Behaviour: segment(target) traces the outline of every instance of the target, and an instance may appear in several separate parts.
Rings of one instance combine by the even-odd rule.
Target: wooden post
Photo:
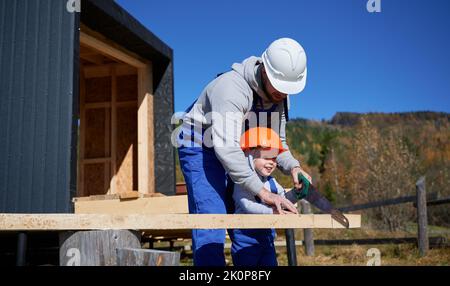
[[[416,183],[417,203],[417,212],[418,234],[418,244],[420,256],[425,256],[429,248],[429,243],[427,227],[428,222],[427,221],[427,209],[426,194],[425,181],[425,177],[421,177]]]
[[[116,70],[114,66],[112,66],[110,71],[111,73],[111,81],[112,85],[111,92],[112,92],[111,97],[111,139],[110,138],[111,144],[111,154],[110,152],[111,159],[110,174],[111,172],[110,190],[110,194],[114,194],[118,193],[117,186],[117,83]]]
[[[153,96],[152,65],[148,63],[148,65],[138,70],[138,191],[142,194],[146,194],[155,193],[155,179],[154,175],[155,171],[154,160],[154,138],[153,117],[154,113],[153,108]]]
[[[305,228],[304,231],[304,238],[305,252],[307,256],[314,256],[315,246],[314,248],[313,230],[309,228]],[[301,212],[304,214],[311,214],[311,208],[310,203],[304,200],[300,200],[301,208]]]
[[[285,230],[286,244],[288,261],[288,265],[291,266],[297,266],[296,246],[295,245],[295,236],[294,229],[287,229]]]
[[[18,234],[17,245],[16,262],[16,266],[26,266],[27,245],[27,234],[24,232],[19,232]]]

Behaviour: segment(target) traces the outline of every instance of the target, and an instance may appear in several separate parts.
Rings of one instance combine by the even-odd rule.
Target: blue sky
[[[450,0],[381,0],[382,13],[368,13],[366,9],[367,0],[240,0],[219,1],[203,0],[116,0],[128,11],[162,40],[174,49],[175,85],[175,111],[182,111],[194,101],[205,86],[218,73],[229,70],[232,63],[241,61],[251,55],[259,56],[272,41],[281,37],[291,37],[300,42],[307,52],[308,62],[308,82],[304,92],[291,97],[291,116],[313,119],[329,119],[338,111],[363,112],[395,112],[427,110],[450,112]]]

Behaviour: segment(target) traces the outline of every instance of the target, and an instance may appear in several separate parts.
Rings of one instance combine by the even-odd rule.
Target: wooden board
[[[119,47],[115,46],[113,42],[108,41],[100,36],[98,33],[92,32],[87,28],[83,24],[82,29],[83,31],[80,32],[80,42],[82,46],[86,46],[93,49],[102,54],[108,55],[116,60],[126,63],[134,67],[139,68],[145,67],[146,63],[136,58],[138,57],[123,50]]]
[[[117,102],[136,101],[137,103],[138,97],[138,79],[137,75],[131,75],[121,76],[117,75]]]
[[[85,80],[86,84],[86,92],[85,103],[104,102],[111,102],[111,76],[106,77],[102,77],[88,78]]]
[[[79,200],[75,201],[75,214],[119,214],[123,215],[130,214],[162,214],[160,213],[169,214],[188,214],[188,203],[187,196],[169,196],[167,197],[162,197],[140,198],[132,200],[115,199],[103,200],[92,200],[88,201],[84,200]]]
[[[145,67],[139,69],[138,76],[138,145],[138,191],[142,194],[151,194],[156,192],[155,181],[155,173],[154,154],[155,150],[154,143],[154,132],[153,89],[153,81],[152,64],[149,64]]]
[[[109,150],[105,150],[106,142],[105,132],[106,124],[105,118],[106,114],[106,109],[100,108],[102,109],[90,109],[85,111],[86,125],[85,134],[86,138],[85,147],[85,156],[83,159],[101,158],[109,156]]]
[[[93,230],[124,229],[145,230],[158,229],[162,230],[167,229],[212,229],[235,228],[249,229],[258,228],[273,228],[290,229],[313,228],[342,228],[344,227],[332,219],[330,215],[233,215],[209,214],[169,214],[147,215],[115,215],[93,214],[0,214],[0,231],[44,231],[67,230]],[[346,214],[352,228],[356,228],[360,227],[361,221],[361,215]]]
[[[132,75],[136,75],[137,73],[137,69],[131,66],[124,64],[116,63],[114,64],[101,65],[89,66],[85,66],[83,69],[85,78],[90,79],[90,78],[109,77],[111,76],[111,68],[114,67],[116,71],[116,75],[119,76]]]
[[[138,181],[137,160],[137,107],[123,107],[121,108],[117,108],[117,126],[116,149],[116,186],[117,190],[116,193],[129,192],[134,190],[138,190],[137,181]]]
[[[99,163],[97,164],[88,164],[84,165],[84,184],[83,188],[86,193],[92,195],[100,195],[106,193],[108,189],[105,189],[104,175],[107,170],[105,170],[105,163]]]

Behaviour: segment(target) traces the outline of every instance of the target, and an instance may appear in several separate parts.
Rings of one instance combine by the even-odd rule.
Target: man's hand
[[[294,186],[295,188],[300,189],[302,186],[301,182],[299,182],[298,177],[298,173],[302,173],[308,180],[312,185],[312,180],[311,176],[299,167],[297,166],[298,167],[294,167],[291,171],[291,175],[293,180]]]
[[[258,196],[261,200],[264,203],[270,206],[274,209],[274,214],[288,214],[292,213],[294,214],[298,214],[298,212],[293,203],[279,195],[272,193],[264,188],[259,192]]]

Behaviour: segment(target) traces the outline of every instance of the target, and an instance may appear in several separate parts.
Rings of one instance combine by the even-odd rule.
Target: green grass
[[[302,246],[297,246],[297,257],[299,266],[331,266],[346,265],[365,266],[371,257],[367,257],[367,251],[372,248],[378,248],[381,254],[381,265],[390,266],[406,265],[411,266],[423,266],[427,265],[440,266],[450,266],[450,248],[430,249],[428,253],[425,257],[420,257],[417,247],[413,244],[407,244],[393,245],[386,244],[384,245],[362,245],[340,246],[315,246],[315,255],[311,257],[306,256]],[[343,230],[339,229],[314,229],[314,239],[352,239],[402,237],[414,237],[417,233],[417,227],[413,222],[405,226],[405,230],[394,232],[389,232],[367,228]],[[443,236],[450,240],[450,228],[435,226],[429,226],[429,236]],[[280,266],[288,266],[286,247],[277,247],[277,258]],[[192,251],[181,251],[181,265],[186,266],[193,265],[192,255]],[[227,265],[232,266],[230,249],[225,249],[225,253]],[[296,240],[303,240],[303,230],[296,230]],[[168,242],[154,244],[156,248],[168,248]],[[176,246],[190,245],[190,240],[186,240],[181,242],[177,242]],[[283,241],[285,239],[281,231],[276,240]]]

